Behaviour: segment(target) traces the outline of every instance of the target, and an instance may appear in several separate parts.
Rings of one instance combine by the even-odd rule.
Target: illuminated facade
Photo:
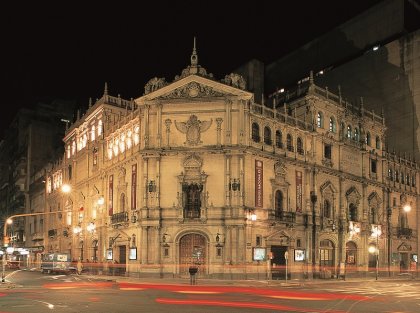
[[[190,65],[170,83],[161,78],[151,79],[145,87],[145,95],[130,101],[110,96],[106,86],[103,96],[66,131],[64,159],[47,176],[46,210],[63,212],[46,217],[44,244],[46,251],[70,252],[73,258],[107,263],[110,259],[119,261],[127,275],[187,276],[189,266],[198,266],[200,276],[215,278],[285,278],[286,251],[290,278],[303,277],[331,278],[343,273],[358,275],[372,271],[378,254],[381,275],[397,271],[410,269],[410,261],[416,259],[418,250],[417,164],[387,152],[384,145],[385,122],[383,117],[347,102],[342,98],[314,85],[312,76],[286,97],[280,92],[271,96],[269,103],[257,104],[240,75],[231,74],[219,81],[197,64],[198,58],[194,48]],[[73,187],[69,193],[63,194],[59,188],[65,182]],[[373,254],[368,253],[368,246],[378,247]],[[402,209],[407,203],[412,209],[407,213]]]

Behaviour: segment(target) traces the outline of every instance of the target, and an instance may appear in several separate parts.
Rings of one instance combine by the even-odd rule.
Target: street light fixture
[[[372,225],[372,236],[376,237],[376,246],[370,245],[368,249],[369,253],[374,254],[374,252],[376,257],[375,260],[375,270],[376,268],[375,280],[378,280],[379,268],[379,237],[381,236],[382,232],[380,226],[382,225]]]
[[[403,208],[403,210],[407,213],[411,211],[411,206],[408,202]]]

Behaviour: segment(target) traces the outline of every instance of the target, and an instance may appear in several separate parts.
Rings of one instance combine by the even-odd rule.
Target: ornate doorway
[[[192,233],[193,234],[188,234],[181,237],[179,247],[179,274],[183,276],[184,275],[189,275],[189,270],[188,272],[190,266],[197,266],[199,269],[197,274],[200,275],[205,274],[206,270],[207,258],[207,240],[203,235]]]

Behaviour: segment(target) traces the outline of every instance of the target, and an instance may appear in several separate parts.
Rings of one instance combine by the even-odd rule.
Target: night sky
[[[103,93],[104,83],[108,82],[109,93],[115,96],[119,94],[124,98],[136,98],[142,95],[147,81],[156,76],[171,81],[189,64],[194,35],[197,37],[199,64],[219,79],[254,57],[268,64],[381,1],[375,0],[339,1],[335,0],[301,1],[288,2],[279,0],[241,1],[216,0],[206,1],[124,1],[120,0],[78,4],[74,1],[55,1],[47,5],[42,1],[20,2],[16,5],[2,4],[1,31],[2,60],[0,69],[1,115],[0,138],[20,106],[29,107],[39,101],[49,102],[53,99],[75,100],[81,107],[87,107],[89,98],[98,99]]]

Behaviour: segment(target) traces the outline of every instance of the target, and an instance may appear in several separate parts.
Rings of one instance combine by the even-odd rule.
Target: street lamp
[[[372,236],[376,237],[376,246],[370,245],[368,249],[369,253],[374,254],[374,252],[376,257],[375,259],[376,269],[375,280],[378,280],[379,264],[379,238],[382,233],[380,226],[382,225],[372,225]]]

